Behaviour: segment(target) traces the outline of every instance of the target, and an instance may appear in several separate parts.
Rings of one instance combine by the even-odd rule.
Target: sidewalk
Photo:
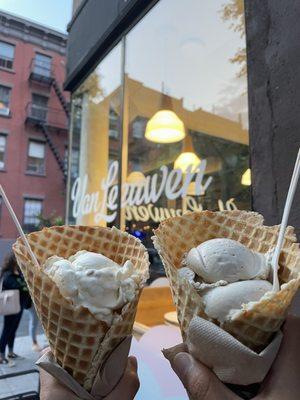
[[[16,365],[12,367],[8,367],[7,365],[0,365],[0,375],[13,373],[16,372],[35,368],[35,363],[39,357],[39,353],[33,352],[31,346],[31,339],[28,335],[24,337],[18,337],[15,342],[15,351],[19,356],[20,354],[24,359],[16,361]],[[31,374],[24,376],[2,380],[0,382],[0,399],[10,395],[14,395],[20,393],[32,390],[36,390],[38,383],[38,374]],[[44,335],[38,335],[39,344],[44,345],[46,341]]]
[[[32,344],[31,339],[28,335],[28,314],[24,312],[17,334],[14,350],[20,356],[24,357],[24,359],[16,361],[16,365],[12,367],[8,367],[7,365],[0,365],[0,375],[8,374],[35,368],[35,361],[39,358],[39,354],[33,351],[32,350]],[[38,383],[38,374],[32,374],[0,381],[0,400],[8,396],[32,390],[36,390]],[[39,328],[38,342],[43,347],[47,342],[45,336],[41,334],[42,330]],[[2,330],[2,318],[0,318],[0,333]]]

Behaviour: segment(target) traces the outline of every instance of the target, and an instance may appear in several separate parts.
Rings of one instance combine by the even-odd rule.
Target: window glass
[[[6,135],[1,135],[0,133],[0,169],[4,169],[5,167],[5,159],[6,141]]]
[[[71,166],[71,175],[73,178],[77,178],[78,177],[79,167],[79,149],[74,146],[73,147],[72,151]],[[68,147],[66,147],[65,150],[64,162],[64,166],[66,171],[68,170],[68,160],[69,154]]]
[[[39,221],[39,216],[41,216],[42,212],[42,207],[43,203],[42,200],[34,199],[25,199],[24,202],[24,214],[23,225],[24,229],[26,232],[30,232],[35,230],[38,229],[40,220]]]
[[[45,172],[45,144],[40,142],[34,141],[29,141],[28,154],[27,167],[27,171],[32,173],[39,174],[44,174]]]
[[[217,0],[207,2],[190,0],[161,0],[126,36],[126,49],[124,119],[125,127],[123,143],[128,144],[128,153],[123,165],[122,176],[127,185],[123,186],[123,202],[122,225],[128,231],[141,238],[147,247],[152,247],[152,231],[162,219],[191,210],[250,209],[249,187],[241,183],[243,174],[248,168],[248,139],[247,77],[246,68],[244,16],[243,1],[236,2]],[[237,12],[236,18],[232,20],[233,11]]]
[[[0,67],[11,69],[12,69],[13,65],[14,57],[14,52],[15,46],[7,43],[5,42],[0,41]]]
[[[31,117],[36,119],[40,121],[45,121],[47,120],[48,102],[48,97],[42,95],[36,94],[32,94],[31,116]]]
[[[33,72],[38,75],[40,75],[46,77],[51,77],[51,67],[52,59],[51,57],[40,53],[36,53],[34,61],[34,67]]]
[[[10,96],[11,88],[4,86],[0,85],[0,115],[9,115],[10,111],[9,107],[10,101]]]
[[[72,100],[72,123],[71,138],[72,158],[78,165],[78,178],[72,172],[70,180],[69,222],[88,225],[117,225],[140,238],[150,251],[151,262],[159,275],[163,270],[151,241],[152,229],[156,228],[161,220],[174,215],[180,215],[189,210],[199,210],[250,209],[250,172],[249,168],[247,84],[244,15],[243,0],[212,0],[207,2],[190,0],[160,0],[137,24],[126,36],[123,43],[116,46],[99,64],[74,94]],[[121,62],[121,55],[124,42],[125,69]],[[124,127],[121,132],[120,119]],[[123,94],[122,80],[125,84]],[[122,180],[122,189],[118,186]]]
[[[69,222],[78,224],[110,226],[119,224],[118,199],[118,186],[120,147],[120,137],[121,87],[121,48],[120,43],[110,52],[79,88],[73,97],[72,128],[71,136],[72,162],[75,168],[77,154],[80,148],[79,165],[79,175],[77,179],[71,175],[70,204],[69,202],[70,217]],[[108,190],[115,184],[115,188],[108,196]],[[107,207],[107,202],[111,203],[113,207]]]
[[[5,160],[6,142],[6,135],[0,134],[0,169],[4,169],[5,167]]]
[[[119,137],[119,117],[118,113],[113,107],[113,105],[110,106],[109,115],[109,137],[114,139],[118,139]]]

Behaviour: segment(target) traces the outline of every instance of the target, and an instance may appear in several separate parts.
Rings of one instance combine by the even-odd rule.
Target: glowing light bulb
[[[197,168],[201,161],[199,157],[193,152],[182,152],[177,158],[174,163],[174,169],[181,169],[183,173],[186,173],[189,166],[192,165],[192,167],[191,171],[193,172]]]
[[[148,122],[146,128],[145,135],[146,139],[153,142],[160,143],[171,143],[180,141],[184,139],[185,135],[185,131],[183,122],[179,118],[173,111],[167,110],[159,110]]]

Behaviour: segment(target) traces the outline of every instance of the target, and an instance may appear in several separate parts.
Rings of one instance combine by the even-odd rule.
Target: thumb
[[[171,362],[171,365],[174,371],[182,382],[192,400],[213,400],[217,399],[228,400],[236,400],[240,399],[225,386],[215,375],[212,371],[202,364],[196,361],[190,354],[183,352],[177,354]]]

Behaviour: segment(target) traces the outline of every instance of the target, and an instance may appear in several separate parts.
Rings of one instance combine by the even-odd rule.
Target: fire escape
[[[63,175],[64,182],[66,183],[67,171],[65,163],[53,141],[51,135],[53,131],[68,132],[68,124],[70,115],[69,106],[64,96],[61,88],[55,77],[52,65],[48,63],[44,64],[33,58],[30,68],[29,81],[45,88],[49,92],[52,87],[56,94],[61,106],[61,109],[56,109],[52,108],[40,101],[33,101],[28,104],[26,110],[26,124],[34,127],[42,131],[46,141]],[[36,95],[40,100],[47,99],[45,96]]]

